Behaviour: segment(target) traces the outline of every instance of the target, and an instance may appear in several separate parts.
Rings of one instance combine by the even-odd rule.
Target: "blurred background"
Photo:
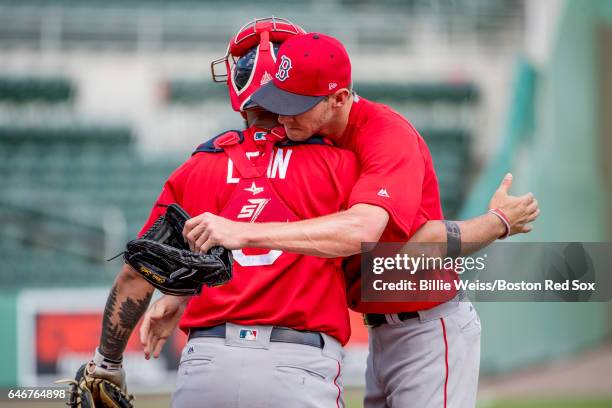
[[[531,235],[518,238],[527,241],[609,241],[612,231],[610,199],[612,167],[612,0],[228,0],[221,2],[210,0],[0,0],[0,255],[0,387],[47,385],[59,377],[69,377],[97,346],[103,305],[121,261],[105,262],[139,231],[166,177],[202,142],[224,130],[243,127],[241,117],[231,109],[225,85],[211,82],[210,61],[224,55],[230,36],[252,18],[273,15],[290,19],[308,30],[325,32],[343,40],[352,58],[356,93],[390,105],[411,120],[430,146],[440,182],[446,218],[465,218],[485,212],[488,199],[506,172],[514,172],[514,193],[535,192],[543,212]],[[608,303],[478,303],[483,326],[480,407],[612,407],[612,306]],[[129,384],[146,406],[166,406],[184,336],[177,332],[159,361],[145,361],[134,337],[125,353]],[[357,315],[352,315],[354,334],[348,349],[345,380],[350,407],[360,406],[368,336]]]

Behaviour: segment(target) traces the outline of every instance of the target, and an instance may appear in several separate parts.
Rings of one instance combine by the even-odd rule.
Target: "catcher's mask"
[[[229,90],[232,107],[235,111],[243,111],[254,105],[251,101],[251,96],[259,87],[272,79],[275,63],[277,50],[284,41],[293,36],[305,33],[303,29],[288,20],[272,16],[253,20],[242,27],[235,36],[231,39],[225,56],[210,63],[214,82],[227,82]]]

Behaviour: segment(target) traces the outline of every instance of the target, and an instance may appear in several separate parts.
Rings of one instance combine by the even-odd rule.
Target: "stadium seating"
[[[70,102],[74,96],[75,90],[70,81],[65,78],[41,77],[31,77],[27,78],[21,77],[16,77],[4,76],[0,78],[0,103],[7,103],[21,104],[33,102],[55,103]]]
[[[496,49],[504,40],[504,36],[499,34],[515,24],[523,9],[524,0],[439,0],[434,2],[426,0],[290,0],[240,1],[220,2],[212,0],[133,0],[129,1],[111,0],[58,0],[51,2],[43,0],[4,0],[0,4],[0,47],[13,48],[18,47],[64,49],[159,50],[216,50],[219,43],[225,43],[234,30],[242,24],[245,16],[264,16],[274,14],[297,20],[308,30],[339,34],[337,16],[342,15],[345,26],[340,30],[345,39],[349,41],[352,49],[403,52],[413,48],[414,28],[426,23],[433,35],[444,41],[454,38],[474,37],[479,44]]]
[[[166,83],[166,99],[168,103],[177,104],[196,104],[201,103],[209,99],[216,99],[218,100],[223,98],[228,99],[227,92],[225,87],[213,82],[208,79],[177,79],[171,80]]]
[[[477,103],[479,95],[475,85],[471,83],[410,83],[406,84],[375,82],[364,82],[355,84],[356,91],[366,98],[374,100],[397,101],[414,101],[422,103],[429,103],[442,101],[452,103]]]
[[[179,161],[155,162],[143,162],[133,150],[133,139],[129,129],[120,127],[16,127],[0,126],[0,177],[3,181],[6,192],[0,202],[4,226],[10,224],[11,228],[3,228],[0,234],[0,249],[8,255],[2,270],[10,277],[8,286],[20,286],[35,282],[39,286],[61,286],[68,282],[77,285],[99,284],[112,278],[103,259],[111,249],[118,250],[128,237],[134,237],[146,219],[151,204],[159,192],[163,181],[177,165]],[[106,225],[110,221],[121,224],[126,233],[109,247]],[[119,220],[108,220],[108,214],[119,214]]]
[[[102,273],[106,267],[104,261],[106,245],[103,220],[96,219],[96,207],[82,207],[79,212],[74,203],[66,197],[60,197],[37,192],[17,191],[12,190],[0,200],[0,221],[3,227],[0,237],[0,249],[3,254],[2,272],[8,288],[21,285],[38,286],[61,286],[75,279],[76,283],[108,281],[110,275]]]
[[[162,164],[142,162],[133,151],[132,140],[129,130],[122,128],[14,129],[0,128],[0,145],[4,154],[0,171],[8,186],[13,190],[38,189],[58,191],[84,201],[93,201],[116,206],[132,215],[137,215],[138,219],[134,220],[128,217],[128,222],[132,224],[131,234],[136,228],[133,223],[142,223],[152,199],[157,195],[163,181],[179,162],[171,160]],[[135,214],[134,207],[143,209]]]

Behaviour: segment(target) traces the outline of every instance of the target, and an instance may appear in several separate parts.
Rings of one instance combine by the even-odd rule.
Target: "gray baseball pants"
[[[419,317],[401,322],[396,315],[386,315],[388,323],[369,329],[369,353],[367,361],[364,408],[475,408],[480,360],[480,343],[481,327],[478,315],[472,304],[466,298],[460,301],[457,298],[426,311],[419,312]]]
[[[257,339],[248,341],[240,337],[240,329],[246,327],[227,323],[226,328],[226,338],[194,338],[189,340],[182,353],[176,381],[176,389],[172,396],[172,407],[179,408],[213,407],[217,408],[300,407],[316,408],[344,407],[343,386],[341,379],[341,369],[344,351],[338,341],[331,337],[323,334],[325,344],[323,349],[301,344],[270,342],[271,326],[247,326],[251,330],[257,330]]]

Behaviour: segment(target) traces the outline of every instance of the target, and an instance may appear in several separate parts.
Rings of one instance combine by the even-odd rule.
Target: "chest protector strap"
[[[246,179],[252,179],[264,176],[267,170],[274,146],[277,140],[268,140],[265,145],[264,149],[254,160],[250,160],[243,146],[240,142],[239,135],[235,132],[229,132],[217,138],[214,142],[215,147],[222,149],[229,157],[240,174],[241,178]]]

